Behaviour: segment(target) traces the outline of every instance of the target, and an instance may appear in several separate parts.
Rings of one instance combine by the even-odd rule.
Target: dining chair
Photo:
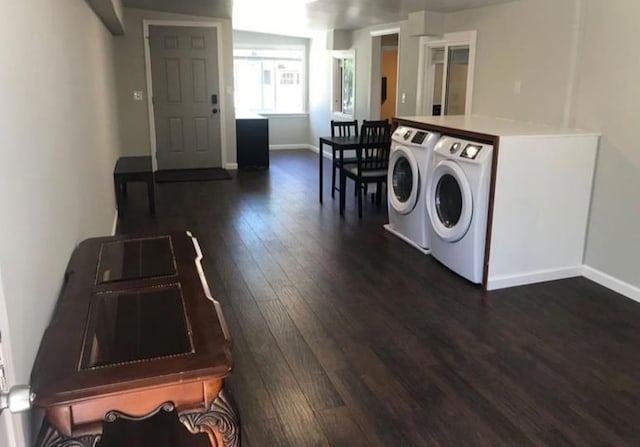
[[[360,134],[360,145],[356,152],[356,163],[345,165],[340,172],[340,214],[344,214],[346,178],[354,179],[358,202],[358,216],[362,219],[362,197],[364,188],[369,184],[375,183],[377,187],[376,194],[376,203],[380,207],[383,191],[382,186],[386,181],[389,161],[390,145],[390,125],[387,120],[377,121],[363,121]]]
[[[353,136],[358,137],[358,120],[348,121],[341,121],[331,120],[331,137],[346,137]],[[335,191],[338,190],[335,183],[336,179],[336,170],[340,170],[344,164],[354,164],[357,160],[355,155],[348,157],[342,157],[337,156],[337,151],[335,146],[332,146],[332,176],[331,193],[332,199],[335,198]]]

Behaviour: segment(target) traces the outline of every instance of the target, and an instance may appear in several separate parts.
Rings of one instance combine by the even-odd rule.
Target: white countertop
[[[473,115],[471,116],[410,116],[396,117],[398,119],[420,123],[433,125],[466,131],[501,137],[516,136],[565,136],[590,135],[599,136],[600,134],[596,132],[577,129],[557,127],[541,124],[526,122],[522,122],[506,119]]]

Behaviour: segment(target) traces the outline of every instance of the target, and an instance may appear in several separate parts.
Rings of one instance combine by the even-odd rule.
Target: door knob
[[[4,391],[0,392],[0,414],[5,409],[7,409],[13,413],[21,412],[30,409],[35,398],[35,393],[31,392],[30,386],[25,385],[13,386],[8,392]]]
[[[212,111],[213,114],[217,114],[218,113],[218,109],[216,108],[215,107]]]

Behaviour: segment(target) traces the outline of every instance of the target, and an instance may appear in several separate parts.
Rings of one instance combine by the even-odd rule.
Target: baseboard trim
[[[382,227],[387,231],[400,239],[417,250],[426,255],[430,255],[430,250],[422,247],[417,244],[412,240],[408,238],[400,232],[396,231],[391,224],[387,224]]]
[[[573,277],[582,276],[583,272],[583,265],[578,266],[544,270],[519,274],[488,277],[487,290],[493,290],[542,282],[564,279]]]
[[[311,152],[319,153],[320,149],[318,147],[311,145],[307,145],[307,149],[313,151]],[[325,158],[332,159],[332,156],[333,158],[332,152],[323,151],[323,155]]]
[[[304,150],[308,149],[308,144],[275,144],[273,145],[269,145],[269,150],[271,151],[284,150]]]
[[[111,235],[111,236],[115,236],[116,235],[118,219],[118,210],[116,209],[114,214],[114,218],[112,226]]]
[[[635,301],[640,303],[640,287],[635,286],[587,265],[584,265],[582,274],[586,278],[601,285]]]
[[[238,164],[236,163],[226,163],[225,168],[225,169],[230,170],[238,170]]]

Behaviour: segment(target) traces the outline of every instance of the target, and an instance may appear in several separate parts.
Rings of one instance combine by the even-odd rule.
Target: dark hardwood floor
[[[269,171],[240,172],[230,181],[157,184],[157,215],[148,217],[144,185],[129,185],[130,210],[118,226],[119,233],[190,229],[198,238],[205,254],[203,265],[214,296],[221,302],[234,339],[235,368],[228,384],[241,412],[244,447],[273,446],[291,447],[470,446],[639,446],[640,438],[640,305],[582,278],[501,290],[487,295],[383,230],[387,212],[366,201],[363,220],[357,218],[356,200],[349,190],[345,219],[339,217],[338,200],[332,200],[327,186],[324,206],[317,202],[317,155],[304,151],[272,152]],[[203,438],[178,435],[164,438],[167,445],[202,445]],[[160,446],[161,442],[140,436],[126,445]],[[109,428],[102,445],[125,445]],[[325,185],[330,185],[329,163],[325,163]],[[171,426],[163,415],[157,425]]]

